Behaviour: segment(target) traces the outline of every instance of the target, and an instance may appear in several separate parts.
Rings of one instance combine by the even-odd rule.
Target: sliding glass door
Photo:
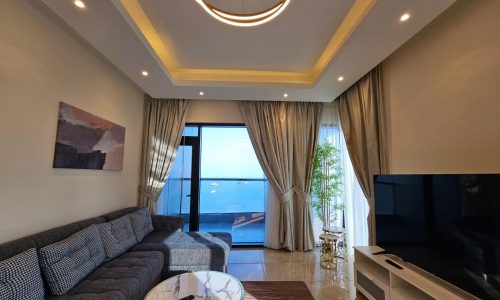
[[[202,134],[201,160],[200,231],[220,231],[231,232],[234,242],[245,244],[264,243],[264,210],[266,195],[266,179],[257,159],[245,127],[233,127],[205,126],[201,128]]]
[[[160,213],[168,215],[182,215],[188,225],[183,229],[194,231],[223,231],[232,233],[234,244],[262,244],[264,240],[265,207],[267,194],[267,181],[257,159],[245,127],[240,125],[198,125],[186,125],[182,144],[179,149],[173,169],[166,183],[160,199]]]

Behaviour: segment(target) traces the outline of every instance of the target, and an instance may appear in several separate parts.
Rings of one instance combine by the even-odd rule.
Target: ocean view
[[[198,204],[199,222],[199,231],[223,231],[232,233],[234,243],[262,243],[264,238],[265,209],[267,194],[267,180],[264,175],[251,144],[246,128],[242,127],[211,127],[207,126],[198,130],[186,126],[185,135],[191,137],[200,135],[200,145],[197,151],[193,145],[188,144],[180,146],[173,166],[168,179],[159,198],[159,213],[165,215],[183,215],[185,222],[185,230],[189,231],[191,200],[196,200]],[[198,184],[199,199],[191,199],[191,184]],[[199,151],[199,164],[194,163],[193,156]],[[195,177],[198,172],[201,178],[199,182],[192,182],[191,178]]]
[[[264,207],[265,203],[261,199],[265,199],[267,192],[265,180],[256,181],[232,180],[226,180],[216,181],[208,179],[201,179],[200,196],[200,213],[223,213],[246,212],[264,212]]]
[[[230,180],[226,179],[217,181],[212,179],[202,179],[200,189],[200,213],[224,213],[247,212],[264,212],[265,204],[262,200],[266,198],[267,192],[266,186],[268,181],[264,179],[258,180],[254,179],[246,181],[244,180]],[[180,180],[169,179],[165,186],[159,200],[163,202],[163,214],[189,214],[189,199],[191,184],[189,179]]]
[[[263,179],[259,180],[224,180],[202,179],[200,189],[200,219],[199,230],[209,232],[220,231],[232,233],[234,244],[240,244],[260,242],[264,241],[265,203],[262,199],[265,199],[267,194],[267,180]],[[162,204],[162,209],[161,213],[167,215],[182,215],[185,220],[184,231],[189,231],[189,211],[190,205],[189,197],[185,197],[190,194],[190,180],[170,180],[167,181],[159,200]],[[181,190],[183,190],[184,199],[181,195]]]

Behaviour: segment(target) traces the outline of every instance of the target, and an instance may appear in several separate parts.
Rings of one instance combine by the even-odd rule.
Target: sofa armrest
[[[151,215],[154,231],[168,231],[166,232],[182,231],[184,223],[184,221],[182,217],[175,216],[155,215]]]

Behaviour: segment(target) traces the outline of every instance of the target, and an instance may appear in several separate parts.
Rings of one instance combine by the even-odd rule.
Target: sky
[[[262,179],[264,175],[256,156],[246,128],[242,127],[202,127],[201,155],[201,178],[235,178]]]
[[[203,127],[201,145],[201,178],[258,179],[265,179],[264,175],[256,156],[246,128],[236,127]],[[264,200],[267,193],[265,181],[250,181],[248,182],[207,180],[201,182],[200,191],[200,213],[245,212],[264,212]],[[191,158],[192,152],[190,146],[180,146],[176,160],[170,175],[170,179],[175,179],[164,186],[167,190],[162,193],[162,201],[167,205],[163,208],[163,213],[172,214],[178,213],[180,199],[185,199],[185,195],[190,194],[190,181],[183,181],[184,186],[181,192],[181,184],[179,180],[182,172],[184,178],[191,178]],[[189,213],[189,201],[183,201],[182,213]],[[193,132],[184,132],[188,135],[197,135]]]

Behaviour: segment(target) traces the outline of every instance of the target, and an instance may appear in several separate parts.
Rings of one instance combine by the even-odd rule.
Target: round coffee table
[[[228,300],[244,300],[244,290],[242,285],[239,280],[232,276],[225,273],[213,271],[198,271],[200,272],[186,273],[172,277],[160,283],[156,286],[146,295],[145,300],[166,300],[174,299],[176,300],[185,298],[187,299]],[[189,296],[195,296],[189,298]]]

